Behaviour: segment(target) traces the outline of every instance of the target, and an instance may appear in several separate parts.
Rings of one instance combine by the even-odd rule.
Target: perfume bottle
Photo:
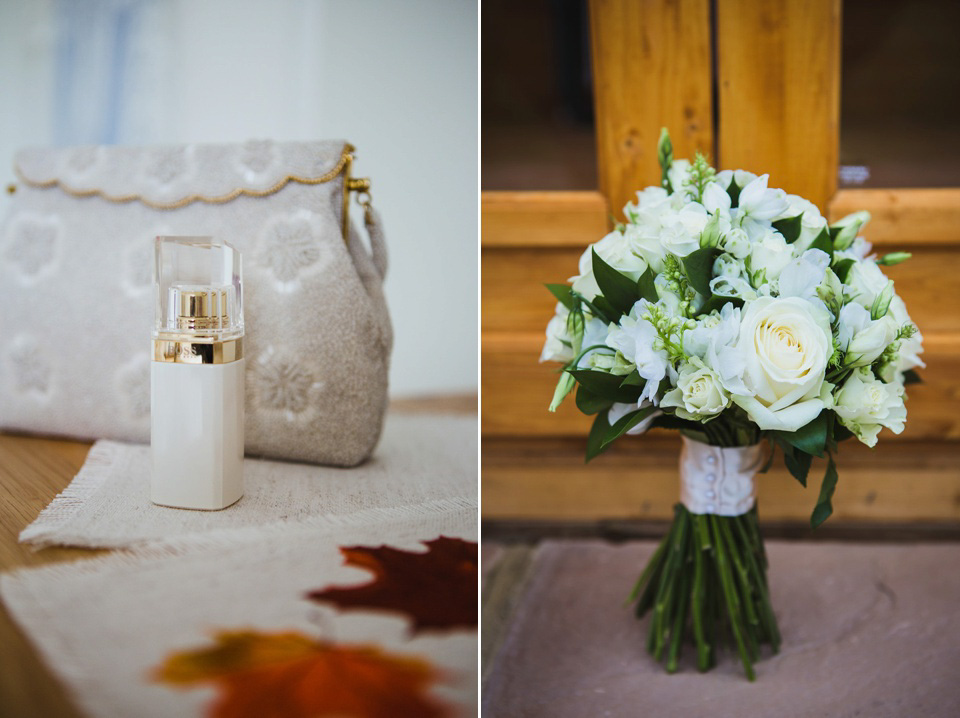
[[[152,455],[151,502],[168,507],[209,510],[224,509],[239,500],[243,493],[244,418],[244,385],[242,276],[240,252],[227,243],[208,237],[157,237],[155,252],[155,319],[151,373],[151,445]]]

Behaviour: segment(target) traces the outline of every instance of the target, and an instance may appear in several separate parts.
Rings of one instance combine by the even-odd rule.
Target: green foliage
[[[820,457],[824,455],[827,439],[827,432],[831,411],[823,410],[817,417],[806,425],[794,432],[774,431],[769,432],[771,436],[781,444],[788,444],[802,452]]]
[[[581,412],[587,415],[592,415],[604,410],[608,409],[615,403],[613,399],[601,396],[589,390],[586,386],[581,384],[578,388],[576,395],[576,405]]]
[[[915,370],[911,369],[904,372],[904,385],[921,384],[923,383],[923,381],[919,374]]]
[[[825,252],[830,258],[831,264],[834,256],[834,245],[830,238],[830,235],[827,229],[823,229],[817,236],[811,244],[809,249],[819,249]]]
[[[573,294],[572,289],[569,285],[563,284],[546,284],[544,285],[559,302],[569,310],[573,310],[575,300]]]
[[[592,249],[592,261],[594,276],[602,294],[594,303],[601,299],[605,300],[617,315],[627,314],[640,297],[638,283],[622,274],[609,265]]]
[[[659,298],[655,283],[655,274],[650,267],[648,267],[640,277],[637,283],[637,287],[640,297],[652,303],[656,303]]]
[[[832,513],[832,497],[834,493],[838,479],[838,475],[832,454],[828,456],[828,462],[824,478],[822,482],[819,496],[811,517],[811,526],[815,529],[825,521]]]
[[[617,402],[626,403],[636,402],[642,390],[640,386],[630,385],[623,386],[623,377],[605,372],[580,369],[570,369],[569,372],[579,384],[595,395]]]
[[[684,269],[690,284],[697,292],[706,297],[711,297],[710,281],[713,277],[713,264],[717,257],[723,252],[719,249],[714,247],[706,247],[694,251],[683,260]]]
[[[792,244],[799,238],[802,228],[802,220],[803,214],[801,213],[793,217],[781,219],[773,222],[772,225],[784,238],[787,243]]]
[[[842,283],[846,283],[849,277],[850,271],[855,263],[855,260],[851,258],[847,258],[839,261],[832,268],[837,277]]]

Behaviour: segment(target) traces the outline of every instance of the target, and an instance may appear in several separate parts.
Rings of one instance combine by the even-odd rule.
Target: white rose
[[[781,216],[788,206],[785,192],[780,189],[769,189],[767,186],[769,175],[765,174],[751,181],[740,193],[736,218],[738,223],[752,239],[756,239],[769,229],[774,218]]]
[[[641,213],[656,214],[664,207],[668,206],[669,202],[669,195],[663,187],[652,186],[636,192],[637,200],[636,204],[628,202],[624,208],[624,215],[634,221],[640,218]]]
[[[821,395],[827,362],[832,352],[832,337],[828,313],[803,299],[794,297],[782,298],[761,297],[746,304],[743,310],[739,336],[736,347],[744,362],[743,383],[751,395],[733,395],[733,399],[762,430],[795,431],[815,419],[826,404]]]
[[[854,262],[847,276],[846,284],[850,289],[850,295],[854,301],[869,310],[878,295],[886,288],[889,281],[874,260],[862,260]]]
[[[870,370],[865,367],[852,373],[836,394],[834,409],[842,424],[852,431],[862,442],[871,447],[875,446],[880,428],[887,427],[897,434],[903,431],[906,414],[902,393],[904,389],[899,384],[893,383],[887,384],[875,378]]]
[[[647,263],[631,251],[629,242],[618,232],[614,231],[596,243],[588,247],[582,255],[579,261],[579,275],[570,278],[573,290],[583,295],[586,299],[591,300],[598,295],[600,291],[593,273],[592,250],[596,250],[599,257],[616,270],[636,281],[647,268]]]
[[[755,274],[763,270],[767,282],[777,279],[782,271],[793,259],[793,249],[778,232],[767,230],[757,242],[752,245],[750,256],[750,271]]]
[[[660,236],[663,229],[658,219],[654,227],[653,223],[639,224],[628,224],[624,231],[624,236],[628,243],[632,253],[642,258],[654,272],[659,273],[663,271],[666,252],[661,242]]]
[[[674,407],[676,415],[684,419],[693,420],[700,420],[717,415],[729,405],[729,397],[722,385],[719,375],[713,370],[705,365],[698,357],[693,357],[681,367],[676,388],[666,393],[660,403],[661,408]]]

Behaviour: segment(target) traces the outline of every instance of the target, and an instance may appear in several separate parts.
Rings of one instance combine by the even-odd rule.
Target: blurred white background
[[[463,0],[0,0],[0,177],[5,185],[15,180],[11,167],[14,152],[23,145],[128,144],[244,141],[250,139],[347,139],[359,149],[354,174],[373,178],[373,198],[386,227],[391,263],[386,289],[396,336],[391,375],[392,397],[477,390],[477,193],[477,5]]]

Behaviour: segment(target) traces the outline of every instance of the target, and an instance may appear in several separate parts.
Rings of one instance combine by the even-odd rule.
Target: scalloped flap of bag
[[[157,206],[182,206],[194,201],[224,202],[244,194],[261,195],[277,191],[290,182],[316,184],[332,180],[341,175],[353,148],[344,141],[280,142],[257,140],[239,144],[198,144],[148,147],[92,146],[65,148],[26,148],[15,156],[15,171],[25,184],[36,187],[58,187],[71,194],[81,196],[101,196],[112,201],[140,201]]]

